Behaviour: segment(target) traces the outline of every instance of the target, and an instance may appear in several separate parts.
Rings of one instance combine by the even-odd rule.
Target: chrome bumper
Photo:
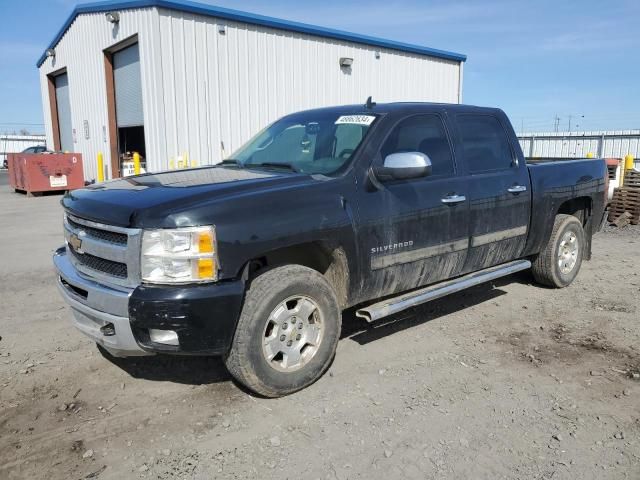
[[[151,355],[139,347],[132,332],[128,316],[128,306],[129,296],[132,290],[124,288],[110,288],[87,279],[79,274],[72,265],[64,248],[60,248],[54,253],[53,260],[58,275],[57,282],[58,288],[65,301],[72,309],[74,326],[101,345],[115,357]]]

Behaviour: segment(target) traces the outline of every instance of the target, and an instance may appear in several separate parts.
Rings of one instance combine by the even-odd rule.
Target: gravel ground
[[[610,229],[594,238],[594,260],[585,263],[575,283],[561,291],[535,286],[526,272],[417,308],[371,327],[347,312],[337,357],[328,374],[310,388],[285,398],[270,401],[252,396],[234,385],[218,359],[166,357],[118,360],[103,357],[92,343],[71,326],[69,312],[55,290],[50,254],[61,242],[59,197],[25,198],[0,186],[2,246],[0,341],[0,479],[244,478],[379,479],[484,478],[599,479],[640,478],[640,304],[639,233],[638,228]]]
[[[624,236],[631,237],[636,239],[640,239],[640,225],[632,225],[630,224],[621,228],[619,228],[613,225],[607,224],[603,228],[603,233],[608,234],[613,234],[619,236]]]

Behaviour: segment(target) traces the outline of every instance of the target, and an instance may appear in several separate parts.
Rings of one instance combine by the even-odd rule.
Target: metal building
[[[269,123],[289,112],[313,107],[364,102],[370,94],[377,101],[431,101],[455,103],[461,102],[464,55],[186,1],[172,0],[136,0],[95,3],[77,6],[37,63],[39,67],[47,140],[52,148],[83,153],[86,179],[96,178],[96,154],[103,152],[109,176],[118,176],[121,158],[131,151],[140,151],[146,159],[148,171],[158,171],[184,164],[197,165],[217,163]]]

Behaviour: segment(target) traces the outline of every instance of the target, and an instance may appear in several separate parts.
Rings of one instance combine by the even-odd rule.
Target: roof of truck
[[[108,12],[108,11],[154,7],[191,13],[295,32],[374,46],[461,62],[466,61],[466,55],[458,53],[376,37],[354,33],[261,15],[185,0],[110,0],[77,5],[46,49],[54,49],[78,15],[85,13]],[[39,68],[47,58],[44,52],[36,63]]]
[[[381,114],[386,113],[412,111],[422,111],[430,107],[434,109],[441,109],[460,112],[493,112],[501,110],[493,107],[486,107],[463,104],[442,103],[432,102],[400,102],[376,103],[369,109],[364,102],[361,104],[355,104],[323,107],[304,111],[322,111],[348,114],[349,113],[364,113],[368,112]],[[297,112],[290,115],[294,115],[301,112]]]

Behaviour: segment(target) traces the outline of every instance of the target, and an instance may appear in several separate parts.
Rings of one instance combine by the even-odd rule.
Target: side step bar
[[[462,290],[520,271],[531,268],[531,262],[527,260],[519,260],[503,264],[465,275],[455,279],[446,281],[379,302],[356,311],[356,316],[364,319],[368,322],[372,322],[414,306],[431,301]]]

